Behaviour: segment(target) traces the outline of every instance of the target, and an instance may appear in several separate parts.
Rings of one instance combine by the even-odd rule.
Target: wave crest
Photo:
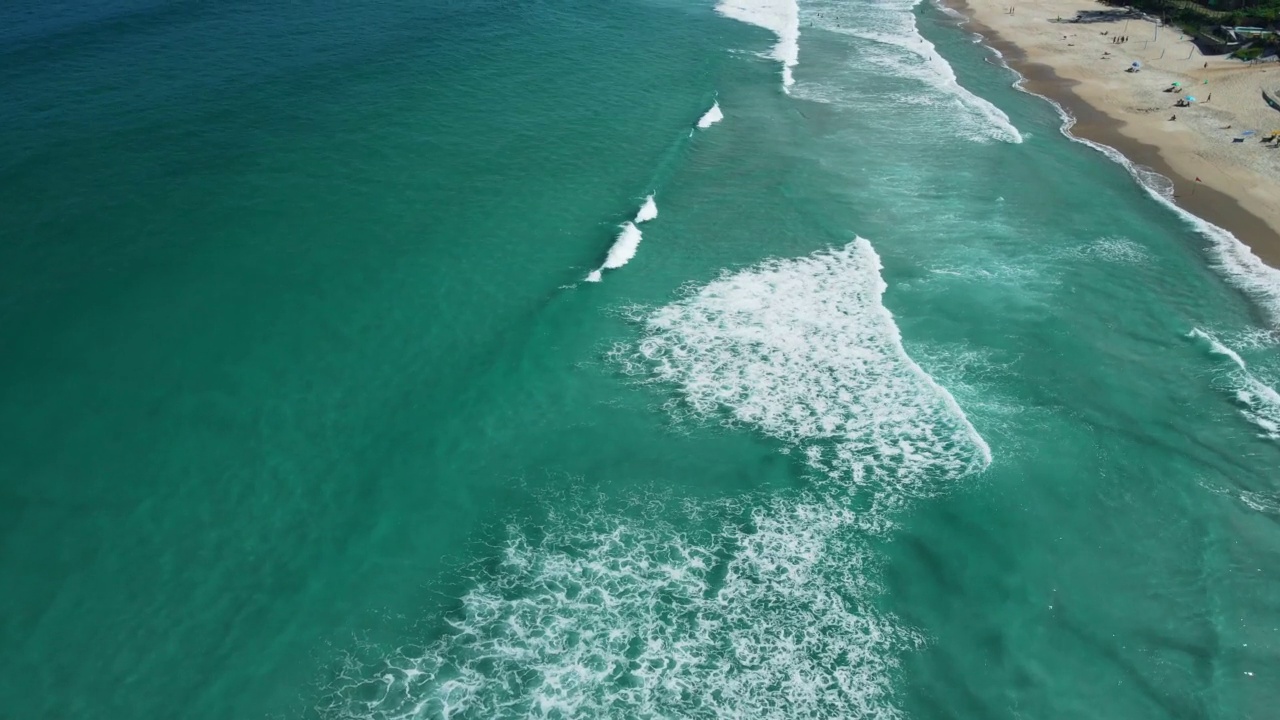
[[[708,128],[725,118],[717,100],[697,122],[697,128],[702,129]]]
[[[770,52],[770,57],[782,63],[782,87],[787,93],[794,83],[793,69],[799,64],[799,7],[796,0],[721,0],[716,7],[716,11],[726,17],[767,29],[776,36],[777,42]]]

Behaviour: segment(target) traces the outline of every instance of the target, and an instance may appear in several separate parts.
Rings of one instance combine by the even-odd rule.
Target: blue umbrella
[[[1185,98],[1188,103],[1192,103],[1196,102],[1196,98],[1192,96],[1189,96]]]
[[[1249,131],[1244,131],[1239,134],[1242,136],[1251,136],[1256,134],[1256,131],[1248,130]]]
[[[1141,63],[1137,61],[1134,61],[1131,66],[1131,67],[1135,68],[1139,68],[1141,67]]]

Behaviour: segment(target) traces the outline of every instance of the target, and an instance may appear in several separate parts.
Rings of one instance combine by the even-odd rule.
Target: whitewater
[[[942,10],[901,0],[727,0],[609,3],[222,3],[216,12],[175,13],[175,3],[103,2],[82,13],[19,0],[0,6],[6,39],[0,153],[0,346],[0,498],[1,716],[17,718],[303,718],[307,720],[855,718],[930,720],[1268,718],[1280,703],[1280,480],[1280,349],[1272,269],[1164,204],[1161,181],[1062,137],[1063,117],[1032,96]]]
[[[353,656],[322,713],[333,718],[476,717],[863,717],[890,720],[899,717],[893,687],[901,654],[922,646],[924,637],[874,609],[877,561],[864,538],[889,531],[908,499],[930,497],[991,464],[991,450],[948,392],[911,360],[884,300],[880,261],[870,243],[859,238],[849,246],[794,260],[773,260],[720,278],[653,312],[636,314],[642,339],[610,353],[617,366],[639,382],[677,391],[667,408],[676,422],[714,422],[720,417],[793,447],[814,470],[815,485],[807,491],[678,504],[661,501],[637,518],[584,504],[547,514],[550,519],[535,530],[511,526],[497,566],[474,576],[447,633],[421,650],[406,649],[371,666]]]
[[[717,100],[698,121],[696,125],[697,129],[706,129],[719,122],[725,118]]]
[[[635,384],[664,398],[662,409],[674,427],[720,427],[765,437],[805,467],[804,487],[707,499],[637,498],[628,513],[594,500],[547,498],[541,522],[510,522],[495,561],[472,571],[443,632],[373,660],[352,654],[319,710],[324,717],[384,719],[419,717],[859,717],[892,720],[903,717],[900,677],[904,658],[929,647],[930,636],[878,608],[884,593],[884,558],[874,547],[897,530],[899,518],[915,506],[933,502],[991,468],[996,454],[953,394],[907,352],[895,315],[886,307],[883,262],[870,241],[856,236],[846,244],[799,257],[766,259],[681,289],[675,301],[627,311],[639,337],[613,346],[607,360]],[[896,77],[928,89],[896,100],[959,111],[948,131],[976,143],[1018,145],[1025,139],[1004,111],[966,89],[917,28],[911,3],[884,3],[855,15],[832,3],[738,3],[717,4],[720,15],[771,30],[777,40],[768,57],[782,66],[782,87],[792,99],[844,105],[839,93],[817,81],[797,83],[800,22],[856,39],[862,58]],[[1197,328],[1189,335],[1232,363],[1224,387],[1243,415],[1270,439],[1280,438],[1280,397],[1212,334]],[[656,199],[649,194],[632,219],[623,223],[603,263],[586,278],[593,283],[635,258],[643,237],[639,225],[658,218]],[[1144,266],[1153,260],[1145,248],[1124,238],[1104,237],[1054,256],[1056,260]],[[964,279],[998,277],[986,268],[932,269]],[[694,126],[703,131],[724,119],[718,98]],[[1034,270],[1014,267],[1005,273],[1032,276]]]
[[[620,268],[626,265],[636,254],[643,236],[637,225],[656,219],[658,215],[658,209],[653,195],[648,195],[634,219],[623,224],[602,265],[587,275],[586,282],[601,282],[603,270]]]
[[[721,0],[716,7],[717,12],[727,17],[766,29],[775,35],[776,43],[768,56],[781,63],[782,89],[788,93],[795,82],[794,69],[799,62],[800,11],[798,3],[794,0]]]
[[[1225,344],[1214,333],[1195,327],[1187,336],[1205,342],[1212,353],[1228,359],[1231,364],[1222,387],[1237,405],[1241,414],[1258,428],[1262,437],[1280,441],[1280,393],[1253,373],[1239,353]]]

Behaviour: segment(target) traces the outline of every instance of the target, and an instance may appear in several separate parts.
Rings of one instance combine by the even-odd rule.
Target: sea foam
[[[629,375],[676,393],[669,407],[681,417],[720,419],[777,439],[800,452],[820,474],[805,490],[713,500],[635,503],[639,517],[584,506],[550,507],[550,520],[536,528],[511,527],[497,558],[478,567],[443,632],[424,644],[350,657],[318,711],[324,718],[495,717],[750,717],[754,718],[841,717],[893,720],[902,717],[893,696],[901,656],[922,644],[922,637],[877,610],[877,563],[867,535],[886,531],[902,501],[987,467],[992,452],[949,394],[908,356],[883,298],[879,259],[868,242],[860,239],[846,247],[794,260],[769,261],[722,277],[638,318],[642,340],[611,355]]]
[[[318,715],[332,719],[473,718],[853,717],[892,720],[898,715],[890,700],[897,654],[920,641],[873,610],[856,572],[867,557],[858,543],[841,541],[836,531],[851,520],[847,513],[830,514],[826,509],[777,502],[756,508],[701,508],[724,516],[713,531],[691,534],[671,524],[672,511],[630,520],[574,506],[537,530],[538,541],[514,527],[489,570],[475,576],[442,636],[424,647],[408,644],[387,655],[349,658]],[[729,510],[744,512],[739,522],[729,521]]]
[[[1242,415],[1261,430],[1262,437],[1280,441],[1280,393],[1257,377],[1249,368],[1240,354],[1226,345],[1216,335],[1196,327],[1187,336],[1205,342],[1213,354],[1227,358],[1233,366],[1227,374],[1226,390],[1231,396]]]
[[[725,275],[688,298],[660,309],[649,320],[639,350],[652,379],[681,388],[677,411],[684,409],[704,418],[725,411],[732,422],[747,425],[786,442],[823,441],[824,450],[857,465],[844,468],[849,476],[892,470],[903,479],[961,475],[981,469],[991,461],[990,450],[950,395],[907,355],[891,314],[881,301],[885,288],[879,258],[868,241],[860,238],[848,246],[798,259],[770,261],[744,272]]]
[[[794,0],[721,0],[716,7],[717,12],[732,19],[764,28],[772,32],[778,40],[770,52],[771,58],[782,63],[782,88],[788,93],[794,82],[793,69],[798,65],[800,24],[798,3]]]
[[[851,5],[840,0],[816,0],[805,5],[803,19],[806,24],[864,41],[858,45],[859,57],[890,75],[917,80],[933,92],[914,91],[894,98],[895,103],[935,105],[939,112],[963,120],[961,131],[976,140],[994,140],[1016,143],[1022,142],[1022,135],[1004,112],[989,101],[975,94],[960,84],[952,67],[919,31],[915,13],[917,0],[889,0],[872,4]],[[839,103],[849,90],[843,87],[825,94],[815,90],[805,94],[806,99]]]

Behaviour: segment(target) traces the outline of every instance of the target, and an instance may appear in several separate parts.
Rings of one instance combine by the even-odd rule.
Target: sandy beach
[[[1115,148],[1134,161],[1172,179],[1177,204],[1234,234],[1268,264],[1280,267],[1280,145],[1260,142],[1261,138],[1280,128],[1280,112],[1266,105],[1260,91],[1265,88],[1274,97],[1280,89],[1280,64],[1250,64],[1222,56],[1206,56],[1177,28],[1142,19],[1109,19],[1072,23],[1080,11],[1120,11],[1090,0],[947,0],[972,21],[970,26],[1004,55],[1007,62],[1027,78],[1025,88],[1062,104],[1078,119],[1071,133]],[[1189,107],[1174,107],[1178,99],[1190,96],[1197,98]],[[1141,64],[1140,72],[1125,72],[1136,62]],[[1182,93],[1164,91],[1179,82]]]

